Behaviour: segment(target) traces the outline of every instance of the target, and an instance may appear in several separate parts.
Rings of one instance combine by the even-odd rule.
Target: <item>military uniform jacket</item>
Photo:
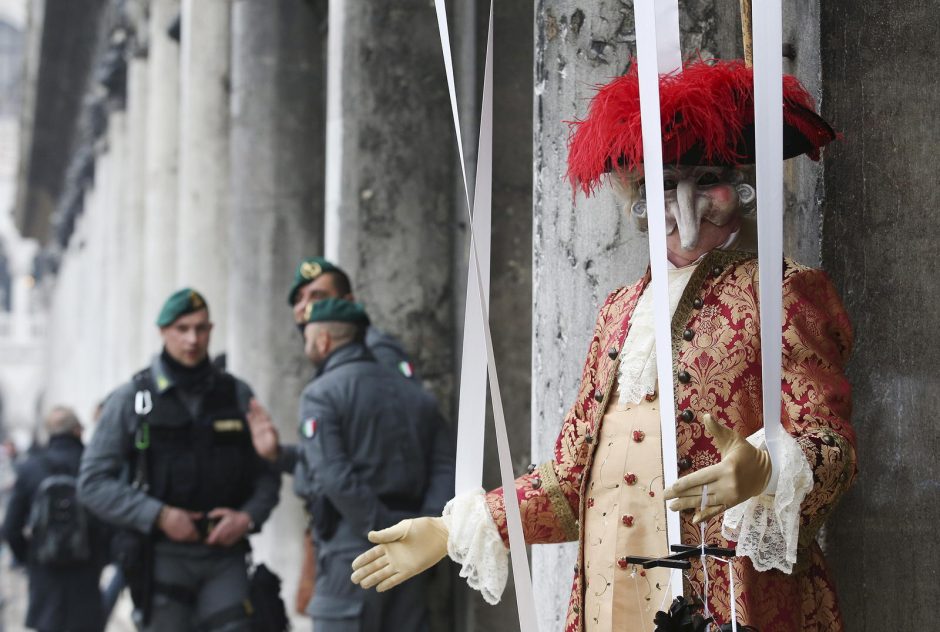
[[[839,631],[843,629],[834,587],[815,535],[856,474],[855,435],[850,423],[850,388],[843,371],[853,342],[849,319],[826,274],[787,261],[784,266],[782,401],[782,424],[798,443],[813,472],[813,487],[802,503],[797,566],[790,576],[779,571],[756,572],[747,557],[735,558],[738,620],[765,632]],[[760,348],[756,257],[745,253],[714,251],[705,257],[688,284],[672,322],[677,420],[677,452],[681,476],[719,462],[720,455],[705,432],[700,418],[706,411],[747,437],[762,427]],[[618,359],[636,303],[650,280],[649,273],[638,282],[614,291],[601,308],[586,359],[577,398],[565,418],[550,461],[515,481],[527,543],[581,541],[566,621],[566,632],[583,631],[584,574],[583,565],[584,532],[579,527],[593,504],[585,492],[594,457],[599,427],[618,373]],[[709,607],[722,623],[730,620],[729,588],[725,565],[710,564]],[[508,542],[502,488],[486,494],[487,504],[504,542]],[[681,514],[682,542],[698,544],[700,536],[688,513]],[[706,541],[724,547],[720,515],[706,524]],[[691,590],[703,594],[703,571],[697,559],[692,561]]]
[[[98,426],[82,460],[79,478],[79,491],[82,502],[101,519],[121,527],[148,533],[152,531],[163,502],[132,487],[129,481],[130,463],[134,455],[134,440],[139,418],[135,410],[135,396],[140,386],[132,380],[112,393],[106,401]],[[256,454],[253,487],[245,502],[239,507],[231,507],[245,512],[251,517],[256,529],[260,528],[278,502],[280,481],[277,473]],[[176,392],[172,378],[158,354],[150,367],[152,380],[156,390],[153,396],[181,398]],[[246,412],[252,393],[246,383],[236,379],[235,389],[239,408]],[[222,373],[214,368],[208,379],[219,379]],[[247,423],[243,423],[240,432],[249,433]],[[196,404],[197,412],[203,405],[199,400]],[[152,427],[159,420],[148,420]],[[178,545],[185,548],[194,545]],[[226,431],[239,430],[233,427]]]
[[[332,552],[366,550],[370,545],[365,537],[369,531],[388,527],[402,519],[419,515],[439,515],[445,503],[453,495],[454,475],[454,445],[451,431],[438,412],[436,401],[415,382],[379,364],[365,346],[359,343],[350,343],[338,349],[327,358],[318,375],[303,391],[300,408],[301,454],[295,476],[295,490],[306,500],[327,499],[341,517],[334,536],[316,544],[322,556]]]
[[[407,378],[418,381],[414,366],[407,354],[397,340],[389,334],[373,326],[369,326],[366,330],[364,344],[368,350],[379,364],[401,374]],[[281,473],[294,473],[299,455],[299,445],[281,444],[275,466]]]

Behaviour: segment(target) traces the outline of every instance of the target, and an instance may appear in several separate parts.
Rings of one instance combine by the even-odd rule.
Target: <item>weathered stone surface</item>
[[[304,257],[322,252],[325,99],[324,95],[325,3],[281,2],[272,5],[246,0],[236,0],[233,5],[231,132],[231,251],[233,264],[229,275],[229,330],[227,346],[229,370],[250,382],[258,399],[271,412],[284,443],[297,443],[299,394],[314,372],[303,354],[303,342],[294,324],[286,299],[297,262]],[[299,576],[305,518],[291,487],[291,477],[285,477],[281,501],[262,533],[254,538],[255,550],[284,580],[282,594],[291,605]],[[301,618],[296,626],[310,625]]]
[[[933,78],[940,49],[937,33],[940,3],[822,3],[824,113],[846,137],[827,153],[823,263],[840,289],[855,326],[857,341],[849,372],[854,388],[854,423],[858,436],[861,476],[844,501],[829,529],[829,544],[848,630],[867,632],[889,625],[901,629],[924,630],[936,627],[935,605],[940,597],[936,560],[940,558],[937,536],[940,438],[934,418],[940,402],[940,348],[933,333],[933,306],[939,299],[935,268],[937,245],[936,210],[940,197],[934,163],[940,136],[935,114],[940,103],[940,85]]]
[[[532,5],[524,2],[497,3],[494,7],[494,99],[493,212],[490,320],[513,464],[516,472],[522,472],[530,461],[531,367],[532,182],[533,48]],[[465,630],[515,630],[518,626],[515,596],[511,579],[498,606],[487,605],[477,591],[469,591],[462,621]],[[487,407],[484,465],[484,487],[491,489],[500,486],[497,449],[492,415]],[[478,2],[476,17],[475,75],[478,82],[482,82],[489,2]],[[471,115],[462,109],[461,114],[465,121],[465,151],[472,151],[475,158],[478,121],[466,121]],[[460,302],[465,294],[467,248],[457,249],[462,256],[457,271]],[[466,238],[465,210],[461,204],[458,212],[459,240]],[[473,117],[480,118],[478,101],[469,109]],[[474,97],[479,101],[481,95],[478,88]],[[464,324],[460,315],[458,328]]]
[[[179,45],[166,34],[167,25],[179,13],[179,0],[151,0],[148,27],[148,95],[146,131],[146,182],[144,232],[145,265],[143,270],[142,283],[144,292],[143,309],[145,323],[152,324],[161,304],[177,287],[177,263],[176,259],[178,192],[179,144]],[[147,348],[157,346],[159,339],[154,327],[143,327]]]
[[[453,234],[453,137],[449,105],[434,11],[424,0],[405,0],[398,2],[365,2],[347,6],[338,26],[343,32],[329,34],[338,43],[336,69],[337,108],[329,112],[331,126],[342,126],[338,143],[328,146],[328,158],[342,175],[327,202],[328,241],[326,246],[352,278],[356,297],[365,303],[375,324],[397,336],[414,358],[419,372],[442,402],[449,402],[454,388],[454,297],[451,290]]]
[[[229,255],[229,99],[231,28],[231,0],[182,0],[182,35],[180,65],[180,126],[177,234],[177,287],[192,286],[205,294],[215,326],[211,353],[222,352],[227,338],[227,283],[231,259]]]

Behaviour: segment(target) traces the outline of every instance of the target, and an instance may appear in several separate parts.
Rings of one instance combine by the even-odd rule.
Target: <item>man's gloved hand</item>
[[[390,589],[433,566],[447,555],[448,529],[442,518],[422,517],[404,520],[389,528],[368,533],[369,541],[377,545],[354,560],[352,564],[353,573],[351,577],[352,582],[366,589],[376,586],[379,593]]]
[[[692,523],[698,523],[711,518],[734,506],[762,493],[767,486],[772,472],[771,458],[766,450],[755,448],[742,436],[713,419],[710,414],[704,414],[703,421],[707,431],[713,438],[722,458],[720,463],[707,467],[681,478],[665,491],[665,500],[677,499],[668,506],[673,511],[696,509]],[[703,487],[707,486],[704,508],[702,502]]]

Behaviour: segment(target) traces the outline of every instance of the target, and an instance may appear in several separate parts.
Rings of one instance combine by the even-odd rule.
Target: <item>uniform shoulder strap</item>
[[[136,454],[134,473],[132,485],[146,492],[149,488],[147,455],[150,447],[150,428],[148,420],[153,407],[153,400],[152,389],[153,385],[151,371],[147,368],[135,374],[132,378],[136,388],[134,399],[134,408],[136,416],[134,435],[134,450]]]

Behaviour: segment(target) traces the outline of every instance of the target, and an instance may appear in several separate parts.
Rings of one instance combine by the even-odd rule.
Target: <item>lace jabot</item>
[[[648,286],[639,299],[631,319],[629,332],[623,346],[619,375],[620,395],[619,404],[640,403],[647,395],[655,394],[657,385],[657,367],[655,353],[655,332],[651,286]],[[669,292],[670,316],[675,312],[682,295],[698,264],[694,264],[680,268],[669,269]]]

